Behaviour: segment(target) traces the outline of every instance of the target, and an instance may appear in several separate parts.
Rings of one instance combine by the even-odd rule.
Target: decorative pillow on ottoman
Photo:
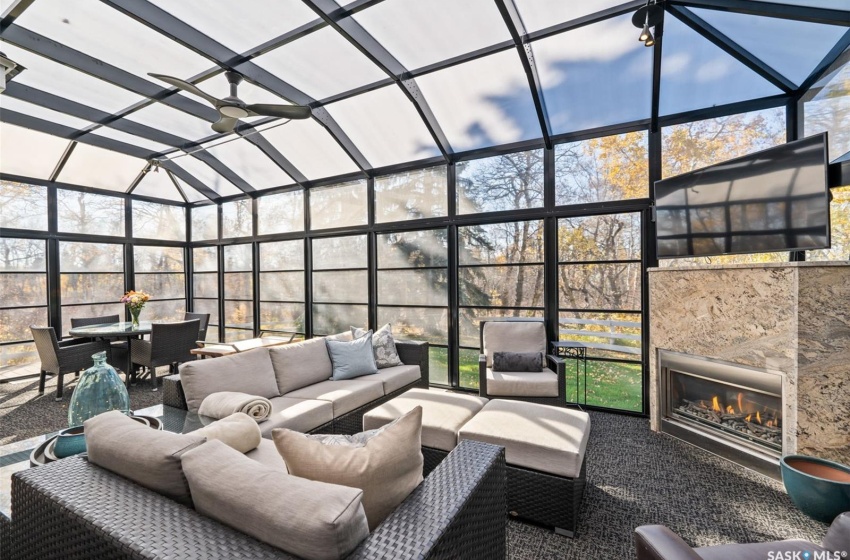
[[[378,429],[349,436],[339,435],[307,435],[284,428],[272,430],[273,439],[291,474],[309,479],[356,488],[363,489],[362,502],[371,532],[422,482],[423,460],[421,449],[421,432],[422,408],[418,406],[398,419]]]
[[[386,368],[403,365],[403,363],[398,355],[391,329],[391,324],[387,323],[382,327],[372,334],[372,343],[376,364],[378,369]],[[366,336],[367,331],[361,328],[351,327],[352,336],[356,339]]]

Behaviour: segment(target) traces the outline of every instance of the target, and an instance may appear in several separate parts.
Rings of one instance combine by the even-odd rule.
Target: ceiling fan
[[[224,133],[231,132],[237,124],[239,118],[254,116],[263,116],[278,117],[290,119],[305,119],[311,117],[311,109],[307,106],[276,104],[247,104],[237,97],[237,86],[243,79],[241,75],[232,71],[227,71],[225,74],[230,85],[230,95],[221,100],[203,91],[193,84],[181,79],[161,74],[149,73],[148,75],[170,84],[187,92],[192,93],[204,99],[213,105],[220,115],[220,119],[211,126],[215,132]]]

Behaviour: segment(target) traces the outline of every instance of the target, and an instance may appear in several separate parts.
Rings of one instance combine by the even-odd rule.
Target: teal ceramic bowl
[[[813,519],[830,524],[839,514],[850,510],[850,467],[831,461],[803,455],[789,455],[781,458],[780,463],[783,482],[790,498],[798,508]]]
[[[86,452],[86,444],[83,426],[77,426],[68,428],[59,432],[53,450],[53,454],[59,459]]]

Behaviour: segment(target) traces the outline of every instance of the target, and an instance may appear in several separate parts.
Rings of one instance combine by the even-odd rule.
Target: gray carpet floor
[[[634,558],[633,529],[645,524],[665,524],[695,547],[734,542],[757,542],[795,538],[820,541],[827,527],[807,518],[792,505],[780,483],[669,437],[652,433],[646,419],[594,412],[591,416],[591,436],[586,457],[588,484],[581,511],[577,536],[570,540],[544,528],[512,520],[508,526],[508,557],[517,560],[552,558],[581,560]],[[0,385],[0,445],[64,428],[74,380],[67,382],[64,400],[54,401],[55,382],[49,382],[45,396],[37,396],[37,380]],[[132,408],[142,408],[161,403],[161,393],[151,391],[150,382],[140,382],[130,390]]]

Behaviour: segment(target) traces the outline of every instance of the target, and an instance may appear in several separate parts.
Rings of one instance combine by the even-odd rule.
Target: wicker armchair
[[[195,319],[199,320],[199,329],[198,336],[197,340],[201,341],[206,340],[206,334],[209,322],[210,317],[210,313],[198,313],[186,312],[184,315],[184,321],[194,320]]]
[[[109,341],[110,345],[110,364],[122,364],[126,363],[126,356],[129,349],[128,341],[124,340],[104,339]],[[94,325],[117,323],[121,320],[117,314],[105,316],[78,318],[71,318],[71,328],[75,328]],[[89,342],[95,340],[90,337],[85,339],[76,339],[82,341]]]
[[[57,383],[56,400],[61,400],[63,396],[63,378],[66,373],[74,373],[90,367],[92,363],[91,355],[103,351],[109,351],[110,347],[108,342],[103,340],[81,343],[74,341],[59,342],[53,327],[44,327],[30,326],[31,331],[41,363],[39,382],[39,395],[44,393],[47,372],[58,376]]]
[[[153,323],[150,340],[136,339],[130,339],[130,348],[132,364],[146,367],[151,377],[154,392],[158,389],[156,372],[156,368],[165,365],[169,365],[169,373],[175,372],[178,364],[195,359],[190,350],[196,347],[200,321],[195,319],[188,321],[173,323]]]

